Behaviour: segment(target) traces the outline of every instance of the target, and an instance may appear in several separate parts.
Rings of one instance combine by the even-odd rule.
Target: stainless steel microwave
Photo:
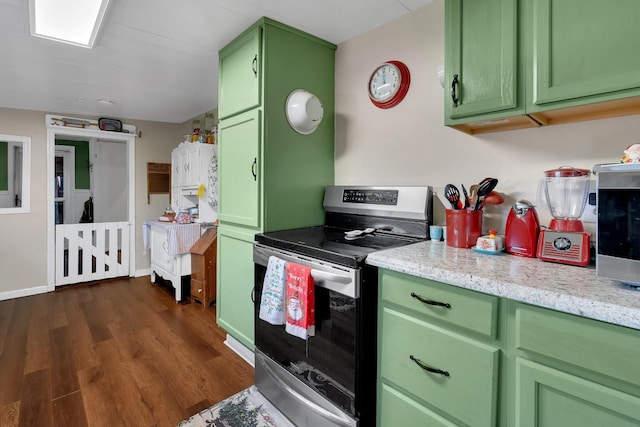
[[[597,199],[596,258],[596,269],[598,277],[615,280],[634,285],[640,285],[640,164],[611,164],[595,165],[594,170],[596,177]]]

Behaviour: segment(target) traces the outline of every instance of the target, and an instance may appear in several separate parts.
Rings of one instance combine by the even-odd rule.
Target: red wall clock
[[[386,109],[393,107],[400,103],[407,94],[410,84],[410,73],[408,68],[403,62],[392,60],[382,64],[374,70],[369,80],[368,90],[370,99],[373,104],[379,108]]]

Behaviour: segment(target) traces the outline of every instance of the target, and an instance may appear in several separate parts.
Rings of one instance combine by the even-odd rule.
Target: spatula
[[[450,203],[452,207],[452,209],[457,210],[461,208],[460,194],[458,188],[451,184],[446,184],[444,191],[445,196]]]

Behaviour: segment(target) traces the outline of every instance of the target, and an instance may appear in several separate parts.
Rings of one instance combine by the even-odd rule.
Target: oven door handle
[[[344,284],[348,284],[352,282],[351,278],[349,277],[322,271],[314,269],[311,269],[311,275],[314,279],[314,283],[325,282],[331,282]]]
[[[332,269],[319,263],[315,263],[311,260],[298,257],[294,254],[288,253],[256,244],[255,243],[253,253],[254,263],[267,268],[269,256],[275,256],[287,262],[297,263],[307,266],[311,268],[311,276],[313,277],[315,285],[321,287],[331,290],[343,295],[356,299],[360,297],[359,286],[360,274],[357,269],[353,269],[343,270],[334,268]]]

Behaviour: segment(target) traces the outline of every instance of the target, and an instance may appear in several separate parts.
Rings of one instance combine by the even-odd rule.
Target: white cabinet
[[[189,252],[175,255],[171,255],[169,251],[169,240],[166,226],[162,225],[155,225],[151,222],[150,229],[150,239],[149,243],[151,258],[151,282],[155,284],[156,276],[160,276],[164,279],[170,281],[175,289],[175,298],[177,302],[182,300],[182,277],[191,274],[191,260]]]
[[[172,187],[192,187],[196,188],[202,184],[206,186],[208,175],[208,170],[209,164],[214,155],[215,145],[211,144],[207,144],[183,142],[172,151],[171,162],[172,160]]]
[[[181,209],[186,209],[197,206],[199,210],[199,217],[198,222],[214,222],[217,218],[217,145],[197,143],[183,142],[172,151],[172,177],[171,206],[176,212]],[[204,185],[204,192],[199,192],[199,186]]]

